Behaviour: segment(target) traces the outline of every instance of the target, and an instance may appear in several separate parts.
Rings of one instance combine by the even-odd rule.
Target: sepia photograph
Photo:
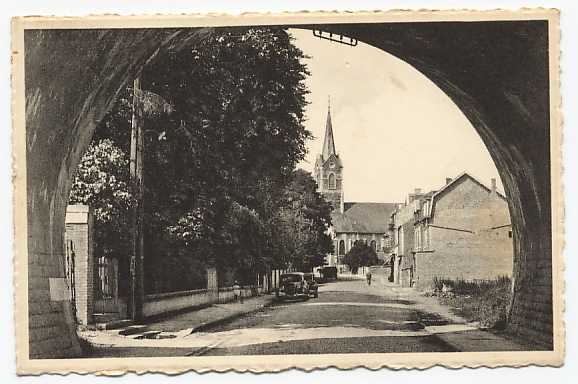
[[[439,364],[452,367],[479,366],[559,365],[563,363],[562,270],[561,120],[559,114],[558,11],[528,8],[524,11],[320,13],[228,17],[166,16],[29,17],[13,19],[13,118],[16,320],[18,369],[20,373],[227,370],[277,371],[288,368],[357,367],[424,368]]]

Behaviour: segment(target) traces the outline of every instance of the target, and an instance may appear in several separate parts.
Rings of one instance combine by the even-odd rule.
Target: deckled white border
[[[512,366],[526,365],[539,360],[543,365],[560,364],[560,355],[547,352],[543,357],[544,352],[529,352],[515,353],[516,356],[507,356],[508,353],[489,353],[411,354],[412,362],[408,364],[408,354],[387,354],[383,356],[377,354],[315,355],[316,363],[312,363],[312,356],[292,356],[289,365],[273,361],[264,362],[263,356],[254,361],[255,357],[226,358],[222,363],[219,358],[195,358],[196,371],[205,371],[208,366],[218,371],[232,369],[243,371],[248,364],[252,367],[251,371],[276,371],[296,366],[305,369],[333,366],[348,368],[362,366],[373,369],[385,366],[392,368],[399,368],[411,366],[423,368],[431,366],[443,359],[443,365],[452,367],[465,366],[497,366],[506,364]],[[27,362],[26,372],[50,371],[64,361],[66,366],[62,371],[86,372],[116,367],[123,369],[127,366],[127,359],[83,359],[78,366],[77,360],[47,360]],[[407,14],[404,10],[385,13],[367,12],[355,14],[319,13],[299,14],[304,23],[310,23],[312,18],[320,17],[322,23],[349,21],[363,22],[368,19],[378,17],[383,21],[391,21]],[[156,15],[151,21],[149,16],[132,18],[140,23],[145,22],[147,27],[174,26],[191,26],[191,20],[195,21],[195,26],[220,24],[222,15],[212,15],[208,17],[192,16],[164,16]],[[422,12],[411,12],[412,21],[431,21],[432,17],[437,20],[457,20],[466,15],[477,20],[488,20],[488,13],[455,11],[439,12]],[[295,23],[291,16],[284,14],[266,16],[275,20],[264,23],[261,17],[253,14],[227,21],[228,25],[233,24],[237,25]],[[173,373],[191,369],[191,359],[169,358],[168,365],[160,369],[164,372]],[[139,372],[151,371],[151,358],[139,358],[130,360],[131,370]],[[127,18],[112,17],[106,21],[106,27],[127,27]],[[85,21],[92,27],[101,26],[102,18],[98,16],[82,19],[82,25],[86,26]],[[492,12],[491,20],[511,19],[512,13],[508,11]],[[516,14],[516,19],[533,18],[533,10],[526,10]],[[554,263],[555,273],[561,270],[560,259]],[[551,74],[554,82],[558,84],[558,74]],[[77,28],[81,25],[72,22],[69,28]],[[559,105],[559,96],[553,98],[554,104]],[[558,150],[561,142],[555,137],[553,142],[558,144]],[[155,364],[160,362],[165,359],[154,358]],[[35,22],[35,18],[28,18],[25,22]],[[555,286],[557,292],[561,292],[562,286]],[[552,119],[554,124],[559,124],[560,120]],[[554,156],[553,161],[558,160],[560,156]],[[562,206],[557,204],[559,214]],[[553,224],[562,224],[560,219]],[[14,199],[22,197],[15,194]],[[14,211],[16,219],[19,212]],[[17,142],[19,137],[12,137]],[[113,374],[120,372],[108,371]],[[552,32],[557,35],[557,30]]]

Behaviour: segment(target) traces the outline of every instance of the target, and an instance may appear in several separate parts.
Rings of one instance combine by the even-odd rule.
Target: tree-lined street
[[[100,321],[81,324],[106,329],[119,320],[136,324],[125,333],[104,333],[105,342],[95,342],[97,355],[209,355],[407,352],[446,352],[463,350],[464,344],[449,342],[447,336],[480,331],[418,291],[401,287],[428,289],[414,285],[415,257],[432,257],[428,223],[417,223],[414,207],[438,193],[422,194],[418,187],[406,203],[345,200],[345,163],[336,149],[329,103],[323,146],[312,173],[300,168],[314,137],[306,125],[308,58],[285,29],[274,27],[256,28],[225,28],[212,31],[205,39],[183,50],[168,46],[161,49],[137,75],[131,87],[124,87],[98,126],[91,143],[80,164],[72,184],[70,203],[89,207],[94,215],[93,252],[99,260],[97,277],[83,275],[78,278],[99,282],[94,293],[95,307],[85,310]],[[301,302],[281,301],[271,304],[271,294],[279,289],[286,295],[311,293],[304,272],[331,281],[339,273],[352,273],[345,279],[321,284],[318,297]],[[505,323],[506,305],[498,306],[486,299],[486,307],[498,310],[495,323]],[[363,277],[368,266],[382,271],[371,286]],[[426,271],[432,276],[470,276],[457,269],[451,273]],[[477,258],[469,243],[458,259]],[[409,213],[405,222],[395,223],[403,208]],[[448,291],[451,282],[443,281],[435,292]],[[509,226],[506,217],[491,230]],[[460,222],[453,227],[433,226],[451,230],[468,225]],[[72,265],[78,257],[71,240]],[[288,280],[284,272],[295,272],[296,280]],[[247,304],[236,302],[243,290]],[[475,302],[469,299],[467,304],[479,313]],[[456,266],[451,260],[436,265]],[[386,187],[367,184],[367,189]],[[469,316],[470,321],[481,321],[479,317]],[[466,196],[477,207],[479,201]],[[445,243],[436,249],[443,254]],[[507,292],[501,301],[508,303]]]
[[[396,287],[379,277],[370,287],[361,279],[334,282],[321,285],[318,298],[301,301],[275,302],[271,305],[255,310],[232,321],[222,323],[199,332],[191,332],[198,319],[198,313],[182,314],[148,325],[147,329],[162,333],[167,339],[141,339],[137,337],[118,336],[115,330],[93,334],[90,340],[97,345],[92,356],[193,356],[359,353],[450,352],[484,350],[522,350],[523,347],[497,334],[481,330],[452,313],[451,309],[438,304],[435,299],[423,296],[410,289]],[[208,311],[207,316],[222,317],[226,307],[240,304],[225,304]],[[272,299],[268,297],[249,300],[246,306],[255,309],[259,307],[254,302]]]

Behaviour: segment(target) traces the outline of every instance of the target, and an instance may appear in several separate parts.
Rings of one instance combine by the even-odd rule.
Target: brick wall
[[[513,266],[513,246],[509,214],[506,201],[494,193],[489,191],[470,179],[466,179],[450,191],[442,195],[436,202],[434,214],[430,227],[430,246],[422,252],[416,252],[415,280],[418,287],[427,288],[434,277],[471,280],[478,279],[491,279],[501,276],[512,276]]]
[[[28,354],[30,359],[45,358],[63,358],[77,356],[81,353],[80,346],[76,337],[76,330],[73,309],[65,278],[64,225],[65,203],[56,199],[49,204],[44,201],[40,200],[28,205],[29,218],[28,227],[28,313],[29,317],[28,328]],[[46,209],[33,211],[34,215],[29,214],[36,205],[43,205]]]
[[[434,277],[453,279],[463,279],[467,280],[482,279],[491,279],[501,276],[511,276],[513,268],[513,252],[511,240],[508,236],[509,228],[494,230],[475,235],[469,233],[459,232],[436,228],[430,228],[432,240],[432,251],[419,252],[415,253],[415,276],[416,286],[423,288],[429,287]]]
[[[84,205],[69,205],[67,209],[65,223],[66,223],[65,242],[68,255],[74,252],[74,283],[76,314],[76,318],[79,323],[86,325],[92,323],[92,316],[94,305],[94,254],[93,216],[88,206]]]
[[[72,306],[70,300],[60,300],[55,297],[52,301],[49,281],[50,277],[59,278],[62,274],[60,262],[64,260],[63,254],[58,258],[53,258],[42,252],[29,252],[29,258],[38,261],[29,265],[28,296],[28,308],[29,322],[28,326],[29,336],[29,358],[60,358],[80,355],[80,347],[74,336],[76,331],[73,322]]]
[[[514,291],[515,293],[509,318],[510,319],[509,330],[524,338],[540,345],[546,349],[552,349],[553,345],[553,313],[551,263],[549,259],[542,258],[537,260],[528,258],[525,261],[532,264],[524,269],[526,276],[522,275],[514,276],[514,282],[518,281],[522,278],[525,280],[523,284],[514,284]]]

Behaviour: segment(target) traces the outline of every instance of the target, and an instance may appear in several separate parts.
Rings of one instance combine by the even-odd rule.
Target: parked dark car
[[[308,287],[309,295],[311,295],[315,298],[319,297],[318,296],[318,291],[319,287],[313,273],[305,273],[304,276],[306,283],[307,281]]]
[[[329,281],[338,279],[337,278],[337,267],[325,266],[320,269],[319,272],[322,277],[322,280],[326,282]]]
[[[308,300],[310,295],[309,290],[309,286],[305,278],[305,274],[302,272],[292,272],[280,275],[280,285],[276,292],[276,296],[280,299],[303,299]]]

